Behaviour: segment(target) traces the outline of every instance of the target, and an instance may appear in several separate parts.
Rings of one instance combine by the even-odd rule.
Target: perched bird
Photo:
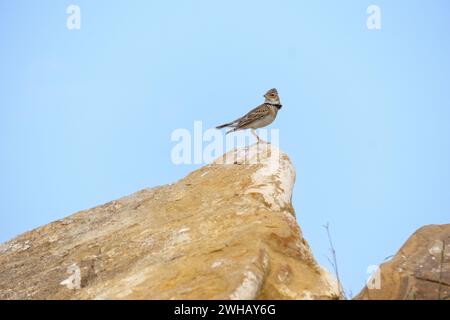
[[[251,129],[252,134],[257,138],[258,142],[263,140],[256,134],[255,129],[264,127],[272,123],[275,119],[279,110],[282,108],[278,94],[277,90],[274,88],[269,90],[268,90],[264,96],[265,100],[264,103],[255,108],[242,117],[230,122],[216,127],[216,129],[221,129],[227,127],[234,128],[226,132],[228,133],[233,132],[240,130],[247,129]]]

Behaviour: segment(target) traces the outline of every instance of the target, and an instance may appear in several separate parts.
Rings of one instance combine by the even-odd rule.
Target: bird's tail
[[[226,134],[226,135],[232,132],[234,132],[238,129],[237,128],[233,128],[233,129],[227,131]]]
[[[216,129],[221,129],[229,126],[233,124],[233,122],[229,122],[231,123],[227,123],[222,125],[217,126]]]

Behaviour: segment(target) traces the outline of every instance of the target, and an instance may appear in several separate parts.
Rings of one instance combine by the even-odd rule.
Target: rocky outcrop
[[[294,168],[287,156],[274,147],[263,143],[242,149],[233,150],[211,164],[193,172],[175,184],[143,190],[131,195],[88,210],[82,211],[24,234],[0,246],[0,299],[334,299],[338,297],[336,283],[330,275],[316,263],[296,221],[291,202],[291,197],[295,176]]]
[[[416,231],[407,241],[393,258],[387,262],[381,265],[379,271],[373,275],[368,284],[356,298],[357,299],[373,300],[378,299],[398,300],[411,299],[443,299],[450,300],[450,224],[443,225],[431,225],[423,227]]]

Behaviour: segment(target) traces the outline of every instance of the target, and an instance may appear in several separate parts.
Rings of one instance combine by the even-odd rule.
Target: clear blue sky
[[[319,262],[328,267],[328,242],[323,224],[330,222],[345,289],[356,294],[365,282],[367,266],[379,263],[394,253],[414,230],[425,224],[448,223],[450,219],[450,4],[447,0],[363,1],[81,1],[12,1],[0,0],[0,241],[5,241],[27,230],[147,187],[173,182],[199,166],[173,165],[170,158],[172,131],[177,128],[192,128],[194,120],[202,120],[205,127],[211,127],[238,116],[260,103],[265,90],[274,87],[278,89],[284,106],[272,128],[280,128],[280,147],[291,157],[298,171],[293,200],[299,223]],[[379,5],[382,11],[382,30],[374,31],[366,28],[366,8],[371,4]],[[66,8],[71,3],[81,7],[81,30],[66,29]]]

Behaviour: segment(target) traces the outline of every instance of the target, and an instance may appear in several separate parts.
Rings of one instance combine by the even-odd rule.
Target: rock
[[[139,191],[131,195],[73,215],[23,234],[0,246],[0,299],[334,299],[339,298],[336,281],[316,263],[296,221],[291,202],[292,190],[295,178],[294,167],[286,155],[270,145],[261,144],[232,151],[174,184]]]
[[[377,299],[399,300],[412,299],[450,299],[450,224],[432,225],[425,226],[417,230],[406,242],[392,259],[381,265],[378,274],[374,275],[369,283],[354,299],[374,300]]]

